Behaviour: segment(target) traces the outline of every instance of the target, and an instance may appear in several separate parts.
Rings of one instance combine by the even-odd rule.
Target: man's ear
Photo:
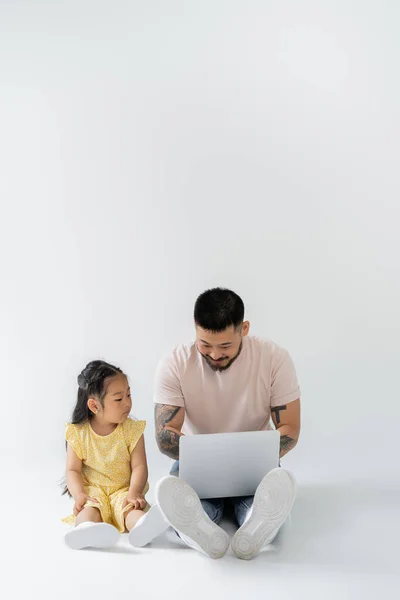
[[[248,335],[250,328],[250,322],[248,321],[244,321],[242,327],[242,335],[243,337]]]

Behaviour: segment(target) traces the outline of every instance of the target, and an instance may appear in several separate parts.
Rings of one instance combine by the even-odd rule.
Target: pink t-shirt
[[[271,341],[266,341],[253,336],[243,337],[243,346],[240,355],[226,371],[213,371],[199,352],[195,343],[177,346],[171,354],[161,361],[156,372],[154,401],[157,403],[185,407],[185,420],[182,430],[183,434],[195,434],[266,430],[272,428],[270,423],[271,407],[280,406],[294,401],[300,397],[300,392],[295,369],[291,358],[288,352]]]

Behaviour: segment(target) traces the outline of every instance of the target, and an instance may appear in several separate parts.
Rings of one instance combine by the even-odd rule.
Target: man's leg
[[[243,525],[249,512],[252,507],[254,499],[254,496],[244,496],[242,497],[232,498],[231,500],[233,507],[235,518],[240,528]]]
[[[221,558],[226,552],[229,546],[229,536],[216,523],[222,518],[223,504],[220,500],[216,501],[205,500],[201,502],[198,496],[189,484],[175,476],[170,476],[162,479],[158,482],[156,489],[156,497],[159,508],[167,522],[173,527],[180,537],[188,546],[201,552],[212,558]]]
[[[272,542],[280,528],[287,518],[294,503],[296,486],[293,475],[282,468],[276,468],[266,475],[257,488],[252,505],[246,512],[244,504],[238,506],[239,510],[236,513],[238,520],[244,518],[243,523],[233,537],[231,543],[232,550],[238,558],[248,560],[256,556],[261,549]]]
[[[170,471],[170,475],[173,476],[179,477],[179,460],[177,460],[173,463],[172,467]]]
[[[224,499],[208,499],[206,500],[201,500],[201,504],[203,509],[208,516],[214,523],[219,524],[222,519],[224,511]]]

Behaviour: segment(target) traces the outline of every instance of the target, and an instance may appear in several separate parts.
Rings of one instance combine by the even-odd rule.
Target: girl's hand
[[[97,503],[99,502],[96,499],[89,496],[85,493],[83,492],[78,494],[77,494],[75,498],[74,497],[75,502],[74,506],[73,513],[76,516],[81,512],[85,505],[87,501],[91,501]]]
[[[123,503],[123,508],[122,506],[123,510],[127,505],[132,504],[134,510],[142,510],[146,508],[147,504],[147,502],[144,497],[143,494],[137,493],[132,492],[134,493],[129,492]]]

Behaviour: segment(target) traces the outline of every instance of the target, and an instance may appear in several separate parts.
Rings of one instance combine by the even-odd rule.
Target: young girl
[[[144,496],[149,487],[147,482],[148,472],[143,433],[146,425],[145,421],[136,421],[129,418],[132,405],[129,384],[126,376],[120,369],[105,362],[97,360],[89,363],[78,377],[79,390],[72,420],[66,427],[67,454],[66,473],[66,490],[74,499],[73,515],[62,520],[76,527],[65,535],[66,544],[73,549],[88,547],[107,548],[118,542],[120,532],[130,531],[130,542],[136,546],[144,545],[167,526],[161,519],[159,511],[151,511],[146,515],[150,508]]]

